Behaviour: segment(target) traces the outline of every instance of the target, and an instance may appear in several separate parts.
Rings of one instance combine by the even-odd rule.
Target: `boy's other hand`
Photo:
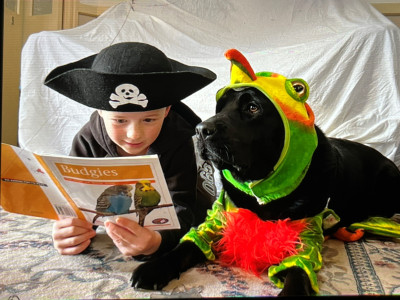
[[[58,220],[53,224],[53,232],[52,234],[54,247],[60,254],[65,255],[73,255],[78,254],[85,250],[90,244],[91,240],[96,234],[96,232],[93,228],[93,224],[87,221],[82,220],[77,218],[68,218],[64,219]]]
[[[152,254],[157,251],[161,243],[161,236],[158,232],[141,226],[136,222],[126,218],[120,217],[116,219],[116,224],[109,221],[105,221],[105,226],[107,233],[111,238],[122,254],[127,256],[148,255]]]

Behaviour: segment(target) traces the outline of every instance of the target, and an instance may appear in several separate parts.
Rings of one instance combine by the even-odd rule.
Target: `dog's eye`
[[[256,105],[252,103],[249,103],[247,109],[249,112],[253,114],[259,111],[259,107]]]
[[[303,82],[298,81],[294,81],[293,80],[292,85],[299,97],[303,97],[306,93],[306,87]]]

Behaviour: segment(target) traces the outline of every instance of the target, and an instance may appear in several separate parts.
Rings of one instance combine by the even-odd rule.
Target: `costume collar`
[[[284,145],[279,159],[271,172],[266,178],[250,182],[242,182],[238,181],[234,178],[229,170],[222,171],[224,177],[238,189],[250,195],[255,196],[260,204],[265,204],[288,195],[296,189],[303,179],[307,172],[314,152],[317,146],[318,142],[317,136],[314,125],[314,115],[311,109],[305,102],[307,100],[309,88],[306,82],[301,79],[288,79],[278,73],[266,72],[254,73],[250,65],[244,56],[238,50],[233,49],[226,51],[225,55],[231,62],[231,84],[218,91],[217,96],[217,102],[227,90],[238,88],[249,87],[257,88],[272,102],[279,113],[283,121],[285,132]],[[301,92],[295,91],[298,83],[306,89]]]

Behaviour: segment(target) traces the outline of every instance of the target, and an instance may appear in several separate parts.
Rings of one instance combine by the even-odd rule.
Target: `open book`
[[[1,148],[1,205],[4,210],[15,213],[52,219],[58,219],[68,217],[76,217],[87,220],[96,225],[103,225],[105,220],[114,220],[118,215],[135,220],[141,225],[156,230],[181,228],[178,220],[157,155],[150,155],[131,157],[105,158],[83,158],[64,156],[56,156],[38,155],[29,151],[10,145],[2,143]]]

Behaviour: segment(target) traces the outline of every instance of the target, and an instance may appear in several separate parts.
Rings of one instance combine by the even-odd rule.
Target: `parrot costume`
[[[226,192],[222,190],[219,197],[208,212],[205,222],[190,230],[181,240],[195,242],[209,261],[218,258],[221,262],[238,266],[257,275],[268,269],[268,276],[279,288],[283,288],[284,280],[281,275],[285,269],[296,266],[306,271],[315,294],[319,291],[316,273],[322,266],[321,250],[324,239],[324,230],[329,229],[340,221],[340,217],[333,210],[326,208],[316,216],[298,220],[263,221],[254,213],[246,209],[237,208]],[[266,101],[271,101],[281,116],[285,129],[284,146],[280,157],[271,173],[265,179],[249,182],[238,182],[228,170],[222,170],[223,177],[241,191],[255,197],[261,206],[289,195],[298,187],[306,174],[314,152],[319,142],[314,125],[314,114],[306,102],[309,90],[306,82],[301,79],[288,79],[278,73],[266,72],[255,73],[246,59],[238,50],[232,49],[225,53],[226,58],[231,61],[231,81],[229,85],[219,90],[216,96],[217,102],[227,90],[251,87],[256,88],[266,95]],[[352,224],[349,228],[341,230],[334,236],[346,241],[351,241],[361,238],[365,231],[392,237],[400,237],[400,224],[386,218],[374,217],[364,222]]]

